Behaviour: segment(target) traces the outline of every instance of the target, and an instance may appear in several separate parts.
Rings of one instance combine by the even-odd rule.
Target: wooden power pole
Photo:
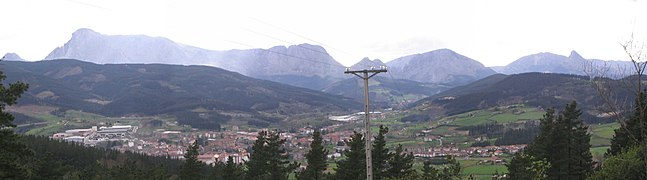
[[[365,137],[366,163],[366,180],[373,180],[372,165],[372,157],[371,152],[372,146],[371,139],[372,137],[370,127],[370,122],[369,101],[369,97],[368,82],[370,78],[382,72],[387,72],[386,67],[381,65],[380,69],[376,69],[372,66],[370,70],[363,70],[351,71],[350,68],[346,68],[345,74],[353,74],[363,79],[364,81],[364,94],[365,116],[365,134],[364,139]]]

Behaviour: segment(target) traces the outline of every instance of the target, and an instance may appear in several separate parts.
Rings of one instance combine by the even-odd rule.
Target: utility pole
[[[372,165],[372,157],[371,152],[372,146],[371,139],[372,137],[370,127],[370,122],[369,101],[368,80],[372,77],[376,75],[381,72],[387,72],[386,66],[381,66],[379,70],[376,70],[374,66],[369,70],[365,70],[351,71],[350,68],[346,68],[345,74],[353,74],[363,79],[364,81],[364,93],[365,115],[365,136],[366,164],[366,180],[373,180]],[[368,74],[371,73],[371,75]]]

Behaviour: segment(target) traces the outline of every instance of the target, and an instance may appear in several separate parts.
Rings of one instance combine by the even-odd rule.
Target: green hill
[[[186,113],[198,108],[205,109],[212,113],[208,116],[218,117],[222,114],[241,114],[256,119],[273,122],[277,117],[296,114],[347,111],[361,108],[360,104],[348,98],[263,80],[253,79],[240,74],[213,67],[152,64],[113,64],[101,65],[75,60],[64,59],[51,61],[28,62],[4,61],[0,63],[0,67],[8,76],[7,82],[22,81],[30,84],[29,90],[20,100],[19,105],[40,105],[53,106],[65,109],[75,109],[108,116],[147,115]]]
[[[601,117],[601,110],[604,104],[598,93],[592,86],[592,84],[588,77],[584,76],[560,74],[540,73],[523,73],[525,74],[507,75],[494,75],[483,79],[468,85],[457,87],[421,100],[412,105],[417,109],[432,109],[436,112],[440,112],[446,115],[453,115],[480,109],[517,104],[523,104],[534,107],[548,108],[549,107],[561,108],[570,101],[576,100],[584,112],[582,117],[590,123],[605,122],[611,121],[610,119]],[[614,93],[618,95],[614,98],[627,99],[633,99],[631,94],[622,88],[616,88]],[[604,79],[612,84],[620,82],[616,80]]]

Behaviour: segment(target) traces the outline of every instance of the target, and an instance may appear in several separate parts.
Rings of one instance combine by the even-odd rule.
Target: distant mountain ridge
[[[415,54],[406,56],[389,61],[386,64],[379,60],[372,60],[365,58],[351,67],[356,69],[367,68],[371,66],[378,67],[384,65],[388,67],[388,73],[391,73],[392,77],[396,79],[403,79],[426,83],[434,83],[454,86],[466,84],[496,73],[496,72],[477,61],[457,53],[448,49],[439,49],[420,54]]]
[[[606,76],[621,76],[626,73],[625,70],[631,67],[631,63],[627,61],[609,61],[594,59],[585,59],[580,54],[575,51],[571,51],[570,56],[566,56],[545,52],[530,55],[522,57],[515,61],[505,66],[495,67],[493,69],[500,73],[507,74],[516,74],[532,72],[554,73],[584,75],[599,75],[592,71],[598,71],[602,70],[606,71]]]
[[[0,59],[1,60],[18,61],[23,61],[25,60],[21,58],[18,54],[14,53],[7,53],[1,58]]]
[[[311,79],[322,79],[322,81],[333,81],[344,76],[343,71],[345,67],[336,61],[320,46],[306,44],[294,45],[288,47],[282,46],[277,46],[267,49],[230,50],[224,51],[209,50],[177,43],[166,38],[141,35],[104,35],[89,29],[80,29],[72,34],[72,38],[62,46],[55,49],[45,58],[46,60],[59,59],[78,59],[99,64],[154,63],[189,65],[209,65],[240,73],[252,77],[279,81],[286,76],[297,76]],[[290,80],[282,83],[290,84]]]

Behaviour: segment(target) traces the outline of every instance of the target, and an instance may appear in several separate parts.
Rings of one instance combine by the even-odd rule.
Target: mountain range
[[[602,75],[621,78],[628,73],[626,71],[633,67],[630,61],[609,61],[594,59],[585,59],[580,54],[572,50],[569,56],[565,56],[546,52],[534,54],[522,57],[515,61],[505,66],[495,67],[491,67],[499,73],[508,74],[517,74],[531,72],[555,73],[580,75],[597,76]]]
[[[30,87],[20,100],[19,105],[41,105],[80,110],[108,116],[149,115],[183,113],[199,108],[221,114],[238,114],[243,117],[261,120],[269,119],[274,120],[283,116],[297,114],[327,112],[347,112],[360,109],[361,105],[357,102],[345,97],[332,95],[318,91],[286,85],[274,82],[247,77],[237,73],[213,67],[192,65],[192,66],[156,64],[109,64],[103,65],[68,59],[57,59],[59,60],[31,62],[5,61],[0,62],[0,66],[7,77],[6,82],[22,81],[28,83]]]
[[[74,32],[68,42],[52,51],[45,59],[76,59],[101,64],[146,63],[155,63],[189,65],[207,65],[221,68],[248,76],[316,90],[320,90],[335,82],[350,77],[343,74],[344,66],[338,62],[322,47],[317,45],[303,44],[287,46],[277,46],[267,49],[225,50],[221,51],[205,49],[178,43],[166,38],[141,35],[104,35],[89,29],[83,28]],[[362,69],[370,67],[386,66],[390,69],[389,75],[396,79],[403,79],[425,83],[442,84],[452,86],[463,85],[496,73],[513,74],[532,72],[542,72],[587,75],[591,74],[590,70],[605,70],[607,76],[621,74],[630,63],[625,61],[606,61],[594,59],[586,59],[573,50],[568,57],[551,53],[541,53],[525,56],[505,66],[487,68],[475,60],[448,49],[441,49],[423,53],[410,55],[387,61],[363,59],[351,67],[351,69]]]

